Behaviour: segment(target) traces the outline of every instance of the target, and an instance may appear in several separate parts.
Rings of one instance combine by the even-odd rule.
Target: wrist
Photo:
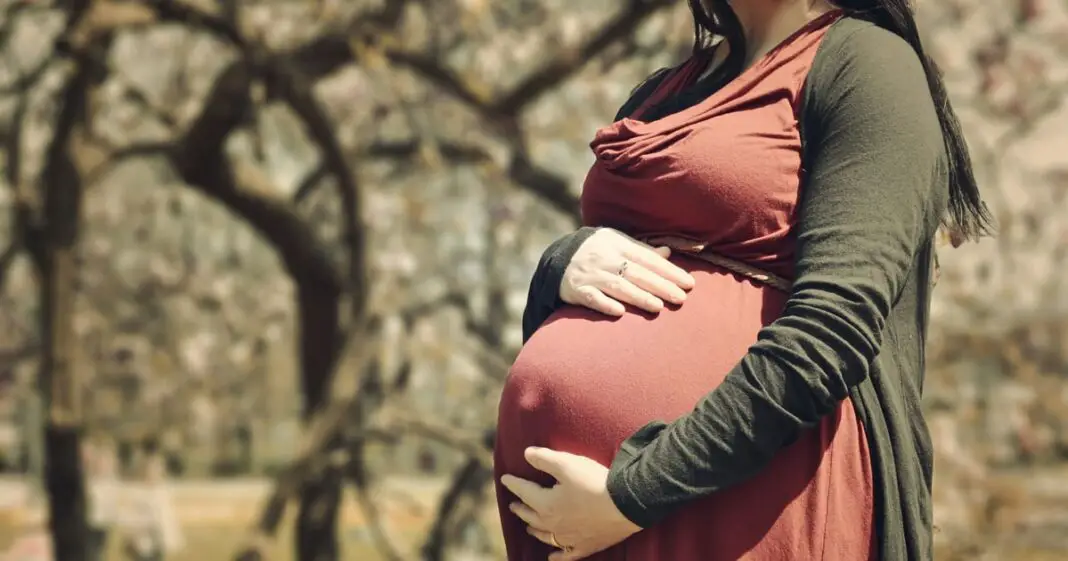
[[[572,260],[579,249],[590,237],[598,231],[599,227],[584,226],[573,232],[561,238],[554,243],[556,247],[546,265],[547,270],[551,272],[553,276],[558,278],[554,286],[556,292],[554,300],[557,308],[565,303],[561,297],[565,273]]]
[[[626,480],[625,470],[617,467],[617,462],[613,462],[613,469],[610,470],[606,483],[608,495],[623,520],[636,532],[649,527],[655,522],[648,517],[648,510]]]

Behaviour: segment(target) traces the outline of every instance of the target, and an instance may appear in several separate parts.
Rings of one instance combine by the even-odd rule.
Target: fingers
[[[666,246],[653,247],[646,243],[635,239],[621,232],[612,231],[621,241],[620,245],[624,258],[628,259],[644,266],[652,272],[666,279],[684,290],[691,290],[695,284],[694,278],[684,270],[675,265],[668,260],[672,252],[670,248]]]
[[[686,292],[672,281],[659,274],[652,272],[640,263],[635,262],[627,267],[623,276],[627,280],[650,296],[676,304],[682,304],[686,298]]]
[[[653,249],[636,242],[624,251],[625,257],[642,266],[655,275],[669,282],[682,290],[689,290],[694,287],[695,281],[691,275],[684,270],[668,260],[671,252],[670,248],[662,247]]]
[[[525,504],[518,502],[514,502],[509,505],[509,510],[526,523],[530,529],[544,531],[547,526],[538,514],[538,513]]]
[[[575,289],[581,302],[575,302],[593,310],[611,316],[617,317],[622,316],[625,312],[625,308],[622,303],[609,297],[596,287],[587,285]]]
[[[640,288],[628,279],[634,274],[631,269],[640,269],[639,265],[631,265],[627,270],[624,276],[610,273],[601,273],[598,278],[598,284],[601,288],[603,293],[619,302],[623,302],[652,313],[659,313],[664,307],[663,301],[659,298]]]
[[[527,529],[528,534],[529,534],[545,544],[555,548],[562,548],[562,544],[556,543],[552,534],[546,531],[538,529],[528,526]]]
[[[530,527],[526,527],[529,534],[545,544],[557,549],[549,555],[548,561],[577,561],[588,556],[588,554],[583,553],[576,549],[570,549],[559,543],[551,533]]]
[[[537,520],[537,514],[527,506],[517,503],[513,503],[509,508],[528,524],[526,528],[527,533],[547,545],[558,550],[550,554],[549,561],[576,561],[587,556],[575,549],[570,549],[563,544],[550,532],[545,530],[543,524],[530,522],[527,516],[532,516]]]
[[[569,304],[580,305],[609,316],[618,317],[625,313],[627,305],[655,314],[661,312],[666,301],[680,306],[687,298],[686,292],[694,286],[695,282],[692,276],[669,260],[673,250],[666,246],[654,247],[614,230],[603,229],[584,243],[565,271],[559,294],[561,299]]]
[[[548,561],[577,561],[589,556],[589,554],[581,552],[577,549],[570,550],[561,550],[551,553],[548,558]]]
[[[546,494],[552,490],[544,488],[533,482],[510,475],[505,475],[501,477],[501,483],[521,501],[530,507],[536,510],[542,510],[541,507],[545,504]]]
[[[527,447],[524,451],[524,458],[531,466],[540,471],[550,475],[559,482],[565,479],[566,475],[565,471],[567,458],[572,457],[566,453],[547,448],[537,447]]]

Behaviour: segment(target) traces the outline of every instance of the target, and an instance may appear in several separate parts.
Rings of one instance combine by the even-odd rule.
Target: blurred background
[[[157,544],[169,559],[430,560],[502,559],[488,463],[498,389],[520,345],[519,321],[533,267],[547,243],[577,226],[579,185],[592,159],[587,144],[643,77],[686,56],[692,40],[690,16],[681,0],[0,0],[0,560],[48,560],[52,543],[46,514],[51,505],[60,561],[148,559]],[[943,251],[931,331],[926,405],[937,453],[936,489],[939,560],[1047,560],[1068,558],[1068,190],[1068,5],[1062,0],[920,0],[918,11],[929,49],[941,63],[1000,230],[998,238]]]

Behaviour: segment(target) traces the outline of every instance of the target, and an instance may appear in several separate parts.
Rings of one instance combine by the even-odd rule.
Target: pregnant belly
[[[620,443],[636,429],[652,420],[670,420],[689,412],[702,396],[716,387],[755,341],[759,330],[780,315],[786,296],[780,292],[720,271],[704,262],[681,262],[697,280],[685,304],[654,316],[632,311],[619,318],[609,318],[584,308],[566,307],[554,314],[524,346],[510,372],[503,391],[499,414],[500,438],[514,446],[540,445],[588,456],[608,465]]]
[[[683,306],[651,316],[633,312],[614,320],[574,306],[557,311],[529,340],[511,369],[500,402],[495,458],[495,474],[509,473],[551,486],[551,478],[527,465],[522,454],[527,446],[543,446],[587,456],[609,466],[621,442],[651,420],[672,420],[689,412],[704,395],[719,385],[753,343],[760,329],[781,315],[786,295],[705,266],[685,263],[698,282]],[[847,399],[837,412],[824,418],[818,427],[803,432],[754,477],[685,506],[660,523],[593,557],[589,561],[649,560],[656,561],[782,561],[789,559],[867,560],[872,552],[873,479],[863,429]],[[506,509],[513,496],[498,485],[498,503],[510,561],[545,560],[550,550],[527,534],[524,523]]]

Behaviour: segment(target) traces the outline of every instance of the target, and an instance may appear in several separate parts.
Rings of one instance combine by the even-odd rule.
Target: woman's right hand
[[[666,247],[652,247],[613,229],[603,228],[592,235],[579,247],[565,271],[560,289],[560,299],[569,304],[583,306],[611,316],[622,316],[625,312],[625,303],[655,314],[662,310],[666,302],[682,304],[686,298],[686,291],[692,289],[695,282],[692,276],[668,260],[671,250]]]

